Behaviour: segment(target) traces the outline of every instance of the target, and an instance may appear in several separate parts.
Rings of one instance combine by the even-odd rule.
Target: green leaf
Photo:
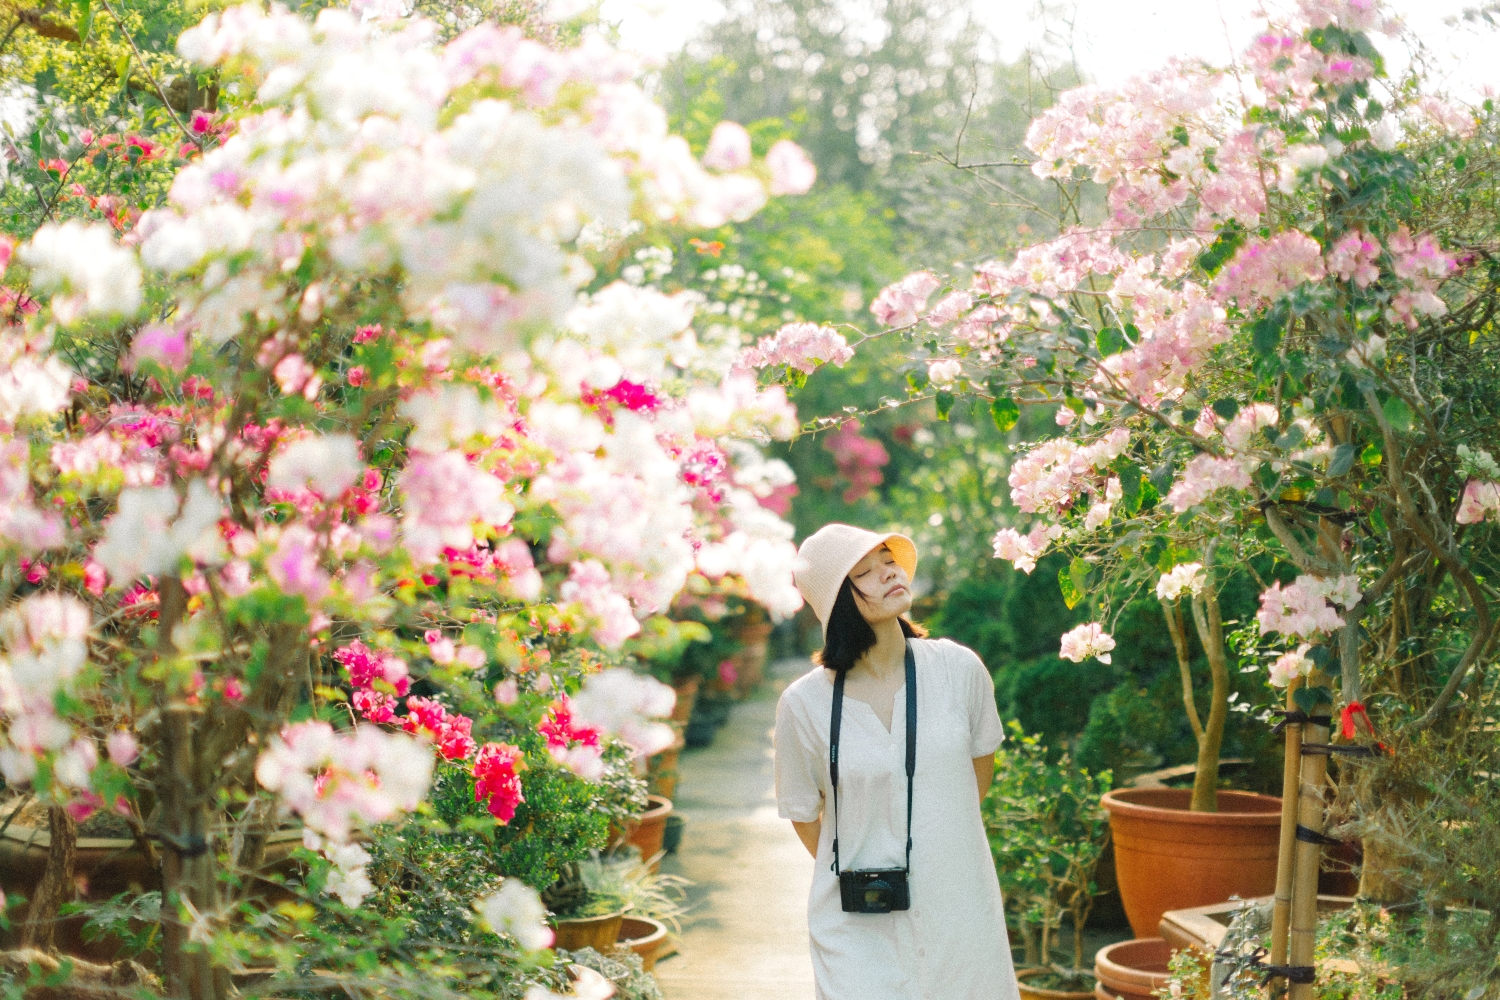
[[[1373,468],[1379,466],[1383,460],[1383,450],[1380,442],[1372,441],[1363,449],[1360,455],[1360,459],[1361,463],[1368,467]]]
[[[1336,478],[1345,475],[1353,466],[1356,455],[1356,449],[1354,445],[1346,443],[1336,446],[1328,467],[1328,476]]]
[[[1143,480],[1141,486],[1140,510],[1151,510],[1161,500],[1161,494],[1153,483],[1148,480]]]
[[[1076,414],[1082,415],[1086,412],[1087,407],[1083,400],[1070,395],[1065,397],[1065,406]]]
[[[1121,485],[1122,499],[1126,513],[1132,516],[1140,512],[1142,497],[1142,479],[1143,473],[1140,467],[1133,463],[1126,462],[1122,464],[1117,463],[1116,472]]]
[[[1332,699],[1330,689],[1318,685],[1317,687],[1304,687],[1294,692],[1293,697],[1296,704],[1302,711],[1310,715],[1318,713],[1319,709],[1325,706],[1332,707]]]
[[[1256,352],[1263,357],[1267,357],[1275,353],[1280,344],[1284,323],[1279,316],[1272,314],[1263,317],[1255,321],[1251,328],[1253,346]]]
[[[1076,587],[1071,575],[1070,569],[1059,570],[1058,580],[1063,599],[1067,608],[1071,610],[1081,602],[1084,596],[1082,591]]]
[[[1382,409],[1387,422],[1395,429],[1403,433],[1410,433],[1414,423],[1414,415],[1411,409],[1400,397],[1391,396],[1384,403]]]
[[[1126,348],[1127,343],[1121,331],[1112,327],[1107,327],[1098,331],[1096,335],[1096,345],[1101,356],[1106,357],[1119,353]]]
[[[1159,494],[1167,492],[1171,487],[1175,474],[1173,463],[1170,458],[1150,472],[1150,478],[1151,484],[1156,487]]]
[[[1086,561],[1079,557],[1074,557],[1069,566],[1069,576],[1076,589],[1081,593],[1087,590],[1087,583],[1091,567]]]
[[[907,373],[907,381],[912,390],[921,391],[928,383],[928,379],[925,370],[919,369],[915,369]]]
[[[1370,511],[1370,520],[1371,524],[1375,529],[1383,534],[1388,533],[1388,527],[1380,508],[1377,506]]]
[[[953,393],[948,391],[938,391],[935,396],[935,400],[937,419],[947,421],[955,401],[955,397]]]
[[[1224,398],[1216,401],[1212,403],[1212,409],[1217,416],[1226,421],[1231,420],[1236,416],[1240,409],[1238,401],[1231,398]]]
[[[1216,273],[1245,240],[1245,232],[1237,227],[1225,229],[1214,242],[1199,255],[1196,262],[1197,266],[1210,276]]]
[[[1012,429],[1018,421],[1020,413],[1019,407],[1015,400],[1007,396],[994,399],[990,405],[990,412],[997,429],[1002,432],[1006,432]]]

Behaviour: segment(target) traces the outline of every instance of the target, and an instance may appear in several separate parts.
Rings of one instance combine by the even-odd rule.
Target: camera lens
[[[866,884],[864,895],[866,908],[882,912],[889,910],[893,900],[891,886],[883,880],[877,879]]]

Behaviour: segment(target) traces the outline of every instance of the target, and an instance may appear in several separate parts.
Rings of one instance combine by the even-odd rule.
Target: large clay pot
[[[1093,994],[1099,1000],[1156,1000],[1156,991],[1166,987],[1169,980],[1168,972],[1171,948],[1163,938],[1146,938],[1120,942],[1101,949],[1095,957],[1095,972],[1098,983]]]
[[[1051,971],[1045,968],[1020,969],[1016,973],[1017,985],[1022,1000],[1093,1000],[1095,994],[1091,991],[1056,990],[1029,985],[1028,980]]]
[[[669,748],[650,757],[648,764],[648,787],[651,793],[670,799],[675,793],[679,777],[680,752],[683,746],[683,738],[679,735],[676,742]]]
[[[618,934],[617,944],[628,947],[641,958],[644,970],[650,973],[667,945],[667,926],[653,919],[641,917],[624,917],[621,922]]]
[[[1274,892],[1282,801],[1278,798],[1249,792],[1219,791],[1217,813],[1190,812],[1191,790],[1163,788],[1116,789],[1103,796],[1103,805],[1109,812],[1117,875],[1122,900],[1133,932],[1141,938],[1155,937],[1163,912],[1225,901],[1234,896],[1249,898]]]
[[[733,657],[737,673],[736,691],[743,696],[752,692],[763,682],[765,665],[768,657],[768,642],[773,627],[762,615],[747,620],[735,629],[734,635],[741,648]]]
[[[626,836],[626,841],[639,849],[643,861],[651,861],[651,869],[654,873],[660,869],[660,859],[656,857],[662,852],[667,818],[673,811],[672,800],[659,795],[648,796],[649,806]]]
[[[160,891],[161,874],[131,838],[79,836],[76,843],[74,873],[87,888],[83,900],[103,901],[125,891]],[[11,820],[0,835],[0,885],[8,892],[31,898],[45,870],[50,846],[50,833],[45,827],[33,827]],[[83,916],[60,919],[56,940],[58,948],[65,954],[101,961],[113,960],[119,943],[109,938],[84,943],[81,932]],[[302,829],[298,826],[271,833],[265,851],[266,868],[283,875],[292,875],[299,865],[289,856],[302,842]],[[14,947],[25,915],[12,918],[10,929],[0,934],[0,947]],[[295,898],[281,888],[262,882],[263,895],[275,901]],[[0,807],[0,816],[9,813],[11,806]]]
[[[555,932],[554,948],[573,951],[589,947],[605,955],[614,946],[619,936],[624,909],[598,916],[565,918],[553,918],[551,922]]]
[[[692,676],[676,681],[673,686],[676,694],[676,699],[671,716],[673,721],[685,724],[690,720],[696,700],[700,685],[700,677]]]

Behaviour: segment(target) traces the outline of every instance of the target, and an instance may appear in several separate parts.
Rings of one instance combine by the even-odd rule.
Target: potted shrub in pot
[[[618,937],[625,910],[625,900],[617,894],[588,888],[577,862],[571,862],[555,882],[542,892],[542,901],[553,914],[550,921],[555,933],[554,947],[571,951],[589,947],[604,953],[613,947]]]
[[[1156,788],[1120,788],[1104,794],[1103,803],[1110,816],[1118,880],[1127,915],[1137,938],[1155,938],[1161,914],[1169,910],[1270,893],[1275,887],[1281,818],[1281,799],[1256,793],[1219,790],[1219,761],[1225,722],[1229,714],[1230,664],[1214,572],[1215,541],[1203,545],[1203,561],[1179,562],[1160,575],[1155,586],[1181,670],[1183,703],[1199,749],[1192,789]],[[1207,719],[1199,714],[1187,619],[1208,661],[1212,678]]]
[[[997,752],[995,781],[982,804],[983,817],[1012,926],[1020,931],[1025,946],[1016,977],[1023,997],[1034,1000],[1093,996],[1094,976],[1086,964],[1083,934],[1098,889],[1094,875],[1108,843],[1109,827],[1099,796],[1111,785],[1109,772],[1096,775],[1075,764],[1066,752],[1053,761],[1038,737],[1025,735],[1018,723],[1010,722],[1007,742]],[[1056,960],[1063,918],[1068,919],[1072,940],[1066,965]]]

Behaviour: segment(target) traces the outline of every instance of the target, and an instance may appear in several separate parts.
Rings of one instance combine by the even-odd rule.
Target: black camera
[[[830,775],[832,787],[834,830],[831,868],[839,880],[842,911],[853,913],[879,914],[910,910],[909,878],[912,840],[913,781],[916,761],[917,691],[914,654],[908,640],[905,653],[906,709],[906,740],[907,814],[906,867],[901,869],[840,870],[839,857],[838,818],[839,790],[839,745],[845,672],[838,672],[834,684],[830,724]]]
[[[843,871],[838,874],[840,888],[842,911],[854,913],[885,913],[910,909],[910,896],[907,871],[902,869],[866,870]]]

